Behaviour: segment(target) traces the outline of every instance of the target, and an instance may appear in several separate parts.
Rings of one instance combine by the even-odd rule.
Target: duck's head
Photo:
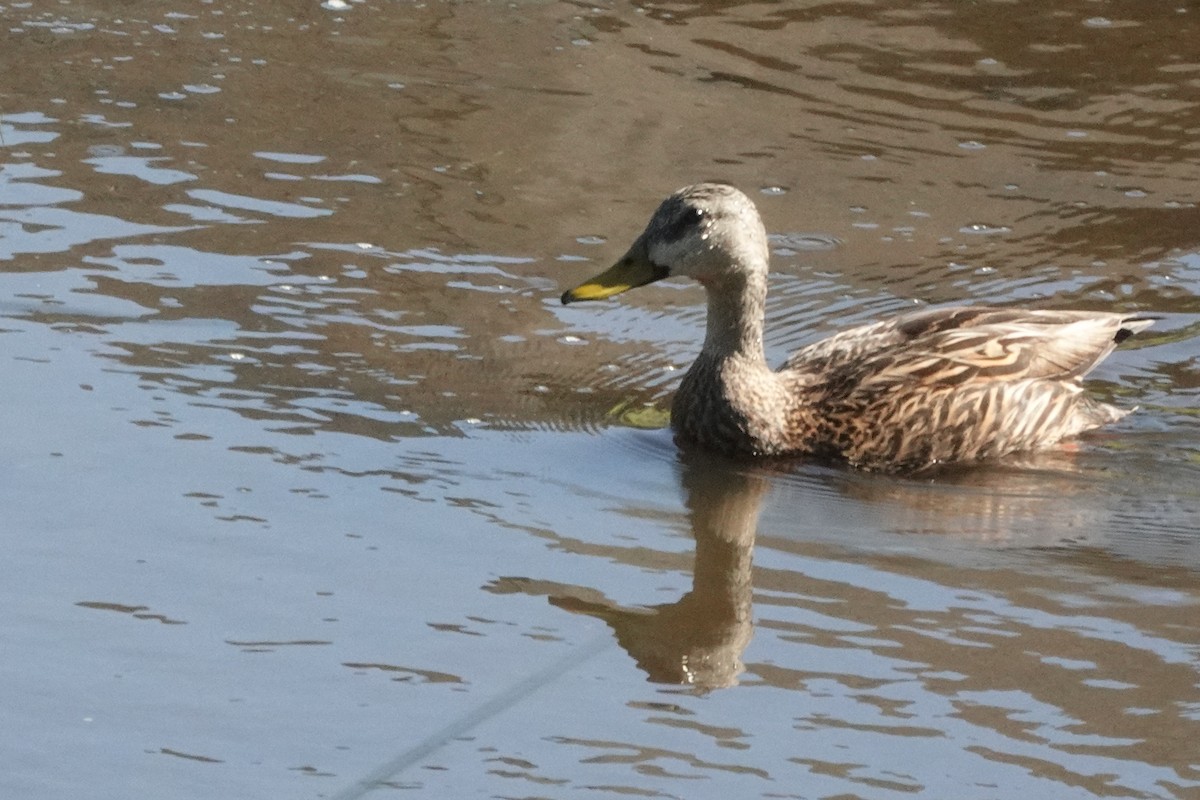
[[[601,299],[671,276],[686,276],[696,279],[707,287],[713,287],[734,279],[765,272],[768,258],[767,236],[761,219],[752,201],[738,189],[725,184],[703,183],[681,188],[661,203],[645,229],[622,258],[606,271],[562,295],[562,303]]]

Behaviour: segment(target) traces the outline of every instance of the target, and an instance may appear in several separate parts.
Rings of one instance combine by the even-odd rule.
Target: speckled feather
[[[1064,439],[1117,420],[1130,413],[1087,396],[1080,381],[1122,341],[1152,324],[1152,320],[1116,313],[967,307],[922,310],[842,332],[795,352],[776,373],[765,362],[762,340],[768,252],[765,229],[751,200],[736,189],[721,184],[702,184],[681,190],[666,199],[620,264],[645,264],[649,281],[670,274],[697,278],[708,291],[708,319],[705,346],[683,380],[672,404],[672,424],[680,438],[716,451],[753,456],[806,455],[842,459],[865,469],[912,470],[938,463],[973,460],[1052,446]]]

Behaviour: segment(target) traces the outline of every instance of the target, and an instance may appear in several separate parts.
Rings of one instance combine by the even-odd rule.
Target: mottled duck
[[[671,423],[680,441],[727,454],[761,457],[802,456],[843,460],[860,468],[892,471],[915,470],[941,463],[971,461],[1050,447],[1080,433],[1118,420],[1129,413],[1085,394],[1080,380],[1122,341],[1153,323],[1150,319],[1119,313],[980,307],[952,307],[915,311],[844,331],[796,351],[776,372],[765,360],[763,334],[769,253],[767,233],[753,202],[739,190],[723,184],[705,183],[681,189],[664,200],[626,254],[604,273],[562,294],[562,303],[601,299],[674,275],[696,279],[707,292],[707,329],[701,352],[684,377],[672,403]]]

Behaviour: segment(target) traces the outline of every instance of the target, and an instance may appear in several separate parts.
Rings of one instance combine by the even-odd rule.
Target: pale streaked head
[[[766,270],[768,254],[767,236],[760,217],[752,201],[738,189],[725,184],[703,183],[681,188],[661,203],[643,232],[624,255],[607,271],[563,294],[561,302],[601,299],[671,276],[691,277],[707,285],[746,270]]]

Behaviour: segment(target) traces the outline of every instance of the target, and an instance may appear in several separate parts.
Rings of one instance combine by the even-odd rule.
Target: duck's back
[[[1085,395],[1080,380],[1120,342],[1151,324],[1151,320],[1110,313],[1014,310],[965,307],[916,312],[841,333],[800,350],[787,360],[779,375],[795,388],[796,401],[787,430],[800,433],[788,449],[844,458],[860,466],[883,469],[912,469],[940,462],[970,460],[1050,446],[1070,436],[1115,421],[1128,413]]]

